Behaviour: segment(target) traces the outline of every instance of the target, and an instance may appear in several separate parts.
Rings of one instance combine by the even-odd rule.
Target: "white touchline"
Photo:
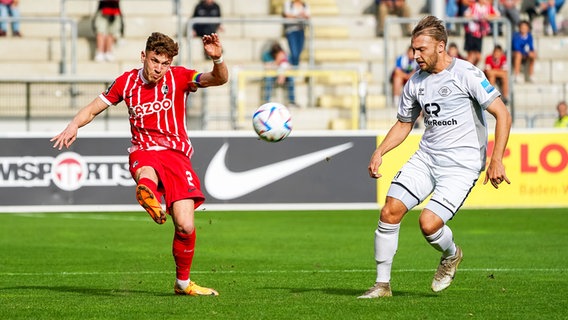
[[[206,171],[204,179],[204,184],[207,191],[210,195],[220,200],[231,200],[245,195],[293,174],[327,158],[342,152],[354,146],[353,143],[349,142],[344,144],[285,160],[242,172],[234,172],[228,169],[226,165],[226,154],[229,147],[229,143],[225,143],[219,150],[212,159]]]

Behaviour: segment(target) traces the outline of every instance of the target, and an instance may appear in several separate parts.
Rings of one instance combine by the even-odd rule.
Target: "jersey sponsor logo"
[[[429,115],[438,117],[441,110],[441,108],[439,104],[435,103],[428,103],[424,105],[424,111]]]
[[[131,106],[129,109],[129,115],[136,117],[140,117],[151,114],[156,113],[160,111],[169,109],[174,105],[170,99],[165,99],[161,101],[155,101],[147,103],[141,105]]]
[[[226,155],[230,144],[224,143],[212,159],[205,173],[204,184],[207,191],[210,195],[220,200],[229,200],[239,198],[280,180],[353,147],[353,142],[343,144],[277,162],[245,171],[237,172],[231,171],[226,164]]]
[[[448,120],[440,120],[429,118],[427,119],[424,120],[424,121],[427,126],[438,126],[436,127],[443,126],[450,126],[457,125],[458,123],[458,121],[456,119],[452,118]]]
[[[0,157],[0,187],[49,187],[52,183],[61,190],[74,191],[86,186],[133,186],[134,182],[128,169],[128,156],[82,156],[73,152],[64,152],[54,158],[45,156],[33,157]]]
[[[426,103],[424,106],[424,112],[429,116],[424,118],[424,122],[426,126],[432,126],[436,127],[443,126],[450,126],[457,125],[458,121],[453,118],[446,120],[439,120],[434,118],[440,116],[441,108],[438,103]]]

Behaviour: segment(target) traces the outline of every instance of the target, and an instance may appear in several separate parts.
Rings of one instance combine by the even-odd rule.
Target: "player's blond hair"
[[[412,32],[412,39],[413,39],[421,35],[429,36],[433,38],[438,41],[444,41],[444,47],[447,43],[448,38],[446,29],[442,20],[434,16],[427,16],[422,18],[414,28]]]
[[[168,36],[159,32],[153,32],[148,38],[146,43],[145,52],[154,52],[159,55],[163,54],[171,58],[175,57],[179,51],[179,45],[172,39]]]

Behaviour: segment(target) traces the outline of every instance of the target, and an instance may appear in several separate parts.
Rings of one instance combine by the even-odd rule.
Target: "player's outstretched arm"
[[[200,78],[200,86],[202,87],[217,86],[225,84],[228,80],[229,75],[227,66],[223,59],[222,54],[222,46],[219,39],[218,35],[214,33],[210,35],[204,35],[202,38],[205,52],[213,61],[213,69],[211,72],[203,73]]]
[[[379,179],[382,175],[377,171],[382,163],[382,156],[391,150],[395,148],[403,142],[411,131],[413,127],[413,122],[405,122],[397,121],[391,128],[387,134],[384,139],[379,145],[371,157],[368,168],[369,174],[371,178]]]
[[[107,108],[108,106],[99,96],[90,103],[79,111],[72,120],[62,132],[51,139],[50,141],[54,143],[53,148],[57,148],[60,150],[64,147],[69,148],[72,143],[76,140],[78,128],[82,127],[90,122],[99,114]]]
[[[493,186],[497,189],[500,183],[504,181],[510,184],[510,181],[506,175],[505,169],[502,161],[505,153],[512,122],[511,115],[500,98],[496,98],[487,109],[488,112],[494,116],[496,120],[495,131],[495,141],[493,151],[489,165],[487,167],[484,182],[485,185],[489,180]]]

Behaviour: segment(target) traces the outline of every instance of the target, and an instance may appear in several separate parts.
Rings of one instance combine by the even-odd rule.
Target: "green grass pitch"
[[[191,279],[200,284],[218,289],[220,297],[188,297],[173,295],[174,267],[171,252],[172,224],[156,225],[144,212],[112,213],[90,213],[0,214],[0,319],[434,319],[568,319],[568,209],[500,209],[496,210],[462,210],[450,223],[457,243],[463,248],[464,258],[452,286],[440,293],[431,292],[430,283],[440,255],[424,241],[418,227],[418,211],[409,212],[402,224],[398,252],[394,262],[392,280],[393,298],[362,300],[356,298],[374,283],[373,237],[378,215],[377,211],[327,211],[221,212],[199,211],[196,218],[198,240]]]

